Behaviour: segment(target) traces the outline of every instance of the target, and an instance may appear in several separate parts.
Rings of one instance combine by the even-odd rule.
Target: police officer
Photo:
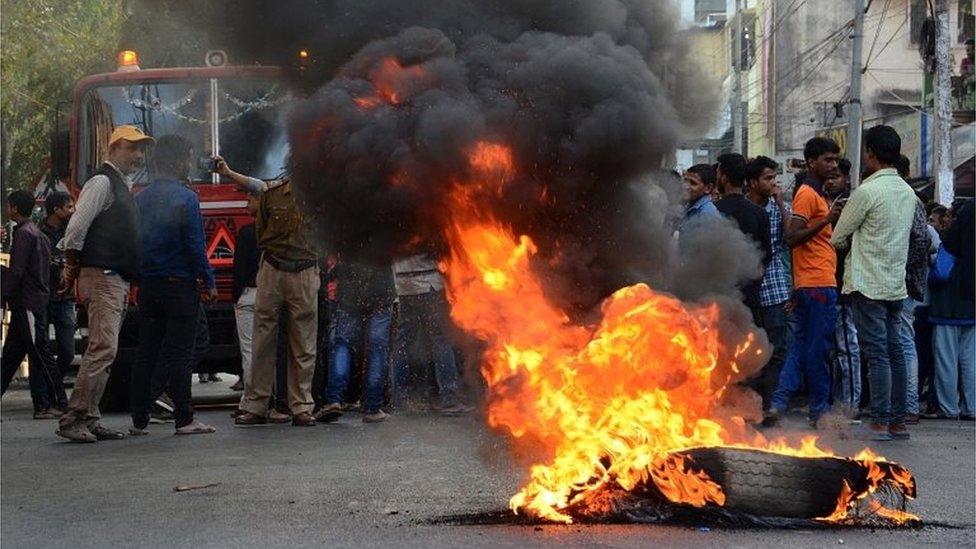
[[[244,396],[241,406],[243,412],[234,420],[238,426],[249,426],[267,423],[272,387],[274,383],[279,315],[279,311],[283,312],[288,342],[287,398],[293,426],[313,426],[316,422],[311,413],[314,405],[311,389],[316,357],[317,313],[317,297],[320,281],[317,257],[306,240],[303,229],[303,218],[297,207],[287,175],[268,183],[233,172],[223,159],[218,158],[217,171],[249,190],[261,192],[255,224],[258,247],[261,253],[261,260],[256,279],[257,284],[254,307],[253,343],[251,374],[245,381]]]

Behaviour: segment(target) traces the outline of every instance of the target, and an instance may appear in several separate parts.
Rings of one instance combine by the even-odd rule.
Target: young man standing
[[[790,207],[784,202],[781,190],[777,182],[778,164],[768,157],[760,156],[748,162],[746,171],[747,175],[748,199],[765,210],[769,223],[772,258],[764,273],[760,287],[758,325],[765,330],[773,348],[772,355],[758,377],[752,383],[762,397],[764,412],[769,410],[773,393],[776,388],[782,363],[786,354],[789,342],[788,316],[786,309],[791,290],[791,276],[788,257],[789,251],[784,239],[785,225],[790,218]]]
[[[820,417],[828,409],[831,387],[829,358],[837,315],[836,254],[830,243],[831,227],[841,213],[843,200],[837,200],[829,207],[826,198],[825,182],[836,175],[840,149],[833,140],[817,137],[806,142],[804,152],[807,168],[806,177],[794,193],[792,217],[786,235],[786,242],[792,248],[793,282],[793,303],[795,319],[795,332],[786,357],[772,401],[771,409],[764,422],[767,426],[775,424],[781,415],[787,411],[791,396],[802,387],[805,378],[810,395],[810,402],[808,418],[811,427],[816,428]]]
[[[946,231],[943,242],[944,250],[954,257],[955,261],[947,280],[932,284],[929,320],[933,325],[934,383],[939,417],[956,418],[972,421],[976,412],[976,358],[973,353],[976,342],[976,275],[974,271],[974,200],[968,199],[957,208],[954,221]]]
[[[255,296],[257,288],[256,277],[260,263],[260,254],[257,245],[254,223],[249,223],[239,229],[233,260],[233,284],[232,295],[234,302],[234,311],[241,356],[242,377],[231,389],[243,391],[246,381],[250,377],[252,356],[252,340]],[[259,195],[249,193],[247,205],[248,214],[253,217],[257,212],[259,201]]]
[[[860,352],[850,296],[842,293],[838,295],[836,328],[834,334],[832,361],[834,369],[833,402],[840,405],[843,414],[856,424],[859,420],[861,393],[861,367]],[[850,194],[850,161],[842,157],[838,163],[838,175],[826,181],[827,200],[847,199]],[[836,249],[837,265],[837,283],[839,288],[843,286],[844,264],[848,249]]]
[[[843,292],[851,295],[860,344],[868,359],[869,367],[871,420],[859,434],[872,440],[887,440],[910,437],[905,427],[907,380],[904,352],[899,336],[902,302],[907,296],[905,277],[910,235],[916,204],[915,194],[893,167],[900,155],[901,139],[892,127],[880,125],[864,131],[864,165],[869,176],[853,192],[836,225],[831,241],[837,248],[846,248],[850,236],[850,253],[846,259]]]
[[[763,270],[767,269],[772,259],[772,251],[769,220],[764,209],[749,201],[744,194],[744,188],[746,176],[746,159],[741,155],[734,152],[718,156],[717,179],[722,198],[714,205],[719,212],[735,221],[741,231],[754,241],[761,253]],[[752,312],[754,320],[758,321],[760,305],[760,292],[762,273],[757,273],[756,278],[744,284],[741,289],[744,296],[744,302]]]
[[[74,356],[74,338],[76,330],[75,296],[71,293],[64,295],[57,293],[56,288],[60,281],[64,265],[64,253],[55,246],[64,236],[64,231],[74,211],[74,203],[70,194],[63,192],[54,192],[45,199],[45,207],[47,216],[40,228],[51,244],[51,257],[50,282],[52,289],[47,310],[46,324],[43,328],[44,334],[48,334],[48,326],[53,325],[55,333],[55,353],[51,353],[48,347],[48,357],[53,358],[56,353],[56,363],[62,376],[70,369]]]
[[[363,261],[350,261],[340,257],[336,266],[337,299],[335,335],[328,366],[329,372],[325,395],[325,403],[320,410],[317,418],[326,423],[337,421],[342,414],[342,399],[348,388],[352,363],[358,340],[364,338],[366,374],[363,403],[363,423],[377,423],[386,420],[388,416],[381,408],[385,400],[387,381],[389,374],[389,343],[393,304],[396,296],[392,267],[388,264],[374,264]]]
[[[707,164],[699,164],[688,168],[683,175],[683,201],[685,205],[685,213],[678,227],[678,244],[680,250],[683,237],[697,226],[716,218],[720,215],[712,200],[712,193],[716,184],[715,168]]]
[[[138,213],[130,191],[133,183],[127,175],[135,172],[144,165],[145,147],[154,140],[134,126],[123,125],[114,129],[109,139],[108,159],[83,186],[73,215],[68,223],[63,240],[58,246],[65,253],[65,264],[59,294],[69,294],[77,280],[80,303],[87,307],[89,325],[88,342],[67,411],[60,420],[59,436],[77,442],[90,442],[125,438],[123,433],[101,426],[99,404],[108,380],[110,367],[115,360],[118,347],[118,337],[126,307],[130,283],[138,275],[140,247]]]
[[[181,435],[214,433],[215,428],[195,420],[191,402],[192,362],[198,327],[198,314],[200,303],[198,280],[202,279],[206,285],[205,301],[211,302],[217,297],[214,273],[207,258],[202,216],[197,195],[183,184],[190,171],[193,157],[191,144],[184,138],[169,134],[160,139],[154,151],[156,179],[136,197],[140,221],[141,251],[140,285],[138,295],[139,317],[139,350],[131,381],[131,435],[146,435],[151,405],[156,396],[152,390],[153,372],[164,367],[168,373],[168,390],[174,404],[176,434]]]
[[[13,233],[8,277],[4,280],[2,290],[2,303],[11,313],[9,329],[3,345],[2,368],[2,392],[5,393],[16,371],[26,355],[29,361],[30,392],[34,407],[34,419],[53,419],[60,415],[59,406],[64,406],[66,398],[59,374],[53,361],[48,360],[45,352],[47,333],[43,330],[49,291],[50,245],[47,238],[29,218],[34,204],[33,196],[27,191],[19,190],[11,193],[7,199],[8,216],[16,225]]]

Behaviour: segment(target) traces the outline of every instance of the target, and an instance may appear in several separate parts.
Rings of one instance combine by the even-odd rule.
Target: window
[[[726,10],[726,5],[725,0],[695,0],[695,22],[703,22],[711,15],[719,13],[724,14]]]
[[[915,45],[920,43],[922,36],[924,24],[929,15],[928,10],[928,4],[927,0],[911,0],[909,16],[910,26],[910,44]]]
[[[957,43],[964,44],[966,40],[973,39],[976,28],[976,18],[973,13],[973,7],[972,2],[964,0],[958,0],[957,27]]]

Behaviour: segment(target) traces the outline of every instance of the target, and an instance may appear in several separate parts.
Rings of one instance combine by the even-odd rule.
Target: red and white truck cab
[[[119,68],[116,72],[90,75],[75,85],[68,124],[59,119],[52,142],[50,178],[40,186],[65,190],[75,197],[107,155],[107,138],[115,125],[132,124],[157,139],[171,133],[190,139],[200,160],[188,183],[199,196],[211,265],[215,268],[219,300],[207,306],[210,346],[204,361],[207,370],[239,372],[240,364],[233,309],[231,271],[238,229],[253,221],[246,212],[246,194],[229,180],[211,172],[209,159],[216,154],[223,156],[234,170],[266,181],[282,174],[289,149],[283,117],[290,96],[282,82],[282,72],[278,67],[225,65],[226,57],[222,52],[209,52],[206,57],[207,66],[151,69],[140,69],[136,53],[128,50],[119,54]],[[128,313],[121,332],[119,351],[103,405],[115,409],[129,401],[126,389],[130,363],[134,360],[138,337],[137,315]],[[135,194],[151,182],[151,151],[147,158],[147,167],[132,176]],[[84,325],[84,315],[79,313],[79,324]]]

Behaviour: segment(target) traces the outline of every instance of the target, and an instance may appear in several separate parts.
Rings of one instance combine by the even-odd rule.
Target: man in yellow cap
[[[72,292],[77,281],[79,302],[87,308],[89,329],[87,345],[67,411],[60,419],[59,436],[77,442],[91,442],[124,438],[124,433],[101,426],[99,406],[118,347],[118,338],[126,306],[130,283],[140,269],[139,252],[140,248],[138,212],[130,191],[133,184],[129,176],[144,165],[146,147],[155,141],[134,126],[124,125],[114,129],[109,140],[108,158],[83,186],[77,201],[75,214],[69,222],[58,248],[64,251],[65,263],[59,293]]]

